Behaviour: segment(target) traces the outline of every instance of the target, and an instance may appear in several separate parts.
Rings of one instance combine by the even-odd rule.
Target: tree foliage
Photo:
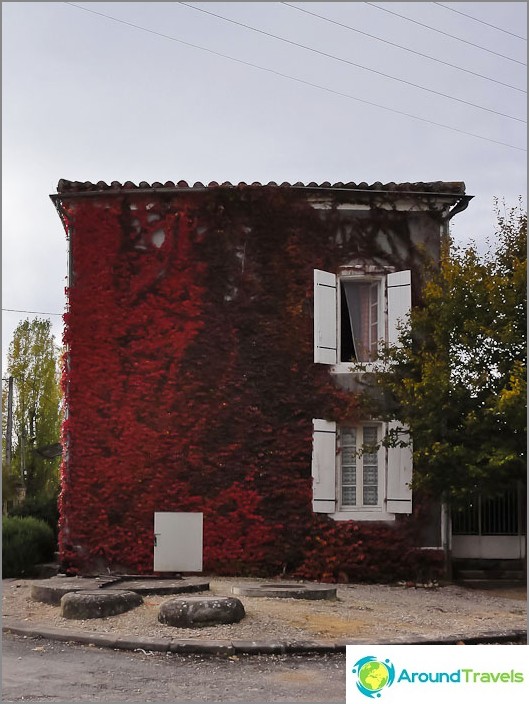
[[[58,365],[59,352],[52,334],[50,320],[36,319],[22,321],[16,328],[8,351],[7,376],[12,376],[14,380],[12,459],[9,476],[4,477],[4,486],[11,490],[14,484],[21,482],[28,498],[46,499],[56,493],[59,485],[59,471],[60,457],[49,459],[41,454],[42,449],[59,443],[61,420],[61,396]],[[3,389],[2,407],[4,436],[6,432],[7,402],[7,382]]]
[[[375,383],[381,392],[365,401],[371,411],[388,420],[396,419],[412,431],[414,458],[414,487],[424,489],[438,496],[450,496],[453,502],[477,489],[493,494],[526,477],[526,364],[527,218],[520,205],[502,215],[496,204],[497,225],[494,241],[483,256],[474,245],[462,249],[449,241],[442,253],[440,267],[433,267],[423,291],[422,303],[414,308],[407,322],[402,326],[399,345],[385,349],[379,363]],[[403,436],[386,437],[387,444],[398,444]]]

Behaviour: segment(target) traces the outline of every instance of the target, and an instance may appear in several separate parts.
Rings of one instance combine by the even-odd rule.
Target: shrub
[[[57,538],[58,532],[59,511],[58,510],[58,490],[50,496],[29,496],[20,504],[9,509],[9,516],[28,517],[32,517],[45,522],[52,528],[55,538]]]
[[[36,565],[52,559],[56,546],[56,542],[53,531],[49,525],[43,521],[32,517],[2,517],[2,572],[4,578],[13,577],[32,576],[35,572]]]

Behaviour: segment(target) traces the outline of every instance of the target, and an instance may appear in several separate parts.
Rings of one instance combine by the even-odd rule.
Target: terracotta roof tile
[[[142,181],[137,185],[130,181],[122,183],[113,180],[109,186],[104,180],[94,183],[87,181],[83,182],[60,179],[57,188],[57,194],[76,194],[111,191],[109,192],[136,190],[183,190],[225,188],[291,188],[313,190],[327,190],[370,191],[444,194],[455,195],[465,195],[465,182],[445,182],[441,181],[431,182],[398,183],[392,182],[384,184],[379,181],[369,185],[365,182],[356,183],[352,182],[339,182],[332,184],[327,181],[322,183],[310,182],[306,184],[299,182],[292,184],[285,181],[279,185],[275,182],[264,183],[254,182],[250,185],[244,182],[236,184],[229,182],[220,183],[213,181],[205,185],[200,182],[195,182],[192,186],[182,179],[175,184],[173,181],[150,183]]]

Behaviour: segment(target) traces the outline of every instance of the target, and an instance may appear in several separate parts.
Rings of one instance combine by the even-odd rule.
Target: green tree
[[[9,348],[6,375],[14,378],[12,461],[9,476],[3,476],[3,485],[8,491],[8,498],[12,498],[13,483],[21,482],[28,499],[48,500],[58,491],[60,456],[55,456],[60,438],[61,414],[61,396],[58,365],[59,351],[51,331],[50,320],[36,319],[20,322],[15,331]],[[4,435],[5,440],[7,407],[7,383],[3,389],[2,407]]]
[[[526,367],[527,217],[520,204],[503,216],[496,204],[497,226],[494,242],[482,256],[474,245],[463,249],[446,242],[439,267],[432,267],[423,291],[421,304],[415,307],[401,330],[400,344],[383,351],[374,381],[379,393],[364,394],[364,401],[372,414],[389,420],[396,420],[412,432],[414,459],[414,486],[437,496],[449,497],[453,503],[476,490],[491,494],[498,493],[515,482],[526,480]],[[384,441],[391,445],[404,443],[405,436],[396,432]]]

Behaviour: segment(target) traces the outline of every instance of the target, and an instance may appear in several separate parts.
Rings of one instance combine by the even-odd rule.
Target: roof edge
[[[423,195],[453,197],[465,195],[465,182],[412,182],[398,183],[392,182],[384,184],[377,182],[372,184],[348,182],[338,182],[333,184],[326,182],[319,184],[312,182],[305,184],[301,182],[291,183],[285,182],[281,183],[271,182],[264,184],[257,182],[250,183],[240,182],[236,184],[229,182],[218,183],[213,181],[206,184],[197,181],[191,185],[185,181],[154,182],[150,184],[146,182],[141,182],[137,185],[130,181],[123,182],[112,181],[110,185],[103,181],[95,183],[87,181],[83,182],[60,179],[57,186],[57,193],[51,198],[92,196],[104,194],[108,195],[128,193],[159,193],[182,192],[198,192],[217,189],[234,189],[238,190],[272,188],[291,189],[322,192],[359,192],[410,195]]]

